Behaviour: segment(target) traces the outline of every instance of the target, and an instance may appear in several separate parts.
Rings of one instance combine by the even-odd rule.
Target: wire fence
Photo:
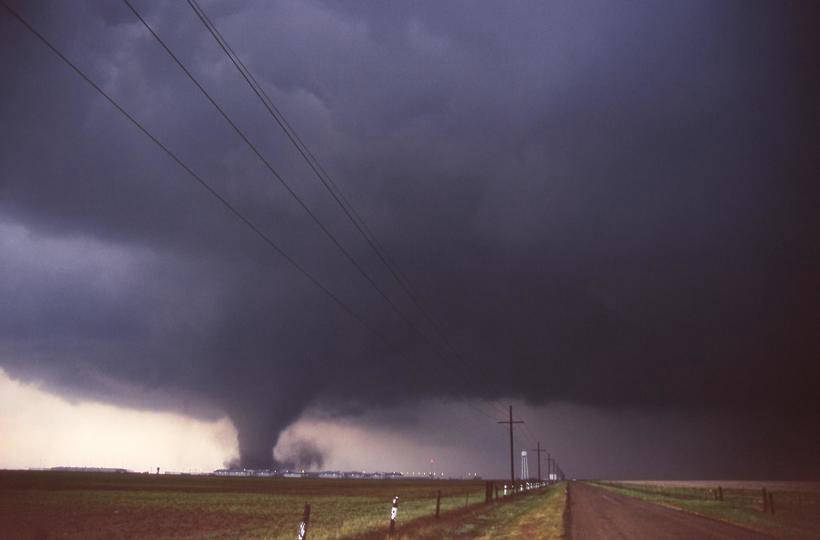
[[[749,482],[749,487],[725,487],[719,483],[707,487],[700,481],[697,486],[686,486],[684,482],[673,485],[660,483],[654,484],[615,482],[598,482],[601,484],[652,497],[682,501],[711,501],[718,506],[764,514],[783,521],[815,528],[820,524],[820,487],[813,489],[784,489],[782,482],[777,488],[767,487],[765,483]]]

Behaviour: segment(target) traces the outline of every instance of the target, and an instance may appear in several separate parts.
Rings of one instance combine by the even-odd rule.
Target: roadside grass
[[[487,505],[481,504],[469,509],[452,512],[438,520],[429,517],[425,517],[397,528],[394,538],[431,540],[436,539],[506,539],[551,540],[565,538],[564,514],[566,503],[566,483],[560,483],[513,499]],[[360,540],[368,540],[385,537],[382,533],[354,537]]]
[[[807,501],[807,497],[817,497],[817,494],[797,494],[786,492],[777,492],[774,497],[776,511],[774,515],[762,512],[762,496],[758,490],[746,489],[723,489],[724,501],[715,501],[713,488],[636,484],[630,484],[606,482],[589,482],[605,489],[653,503],[662,505],[755,530],[781,538],[820,538],[820,517],[817,513],[815,503],[797,507],[788,503],[794,500]]]

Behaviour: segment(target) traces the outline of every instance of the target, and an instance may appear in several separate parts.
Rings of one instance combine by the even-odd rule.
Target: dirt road
[[[574,540],[615,539],[759,539],[768,537],[742,528],[653,504],[630,497],[618,494],[587,484],[573,482],[570,487],[570,537]]]

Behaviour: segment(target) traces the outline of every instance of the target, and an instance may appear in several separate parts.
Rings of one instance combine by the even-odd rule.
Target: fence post
[[[723,497],[722,487],[720,486],[718,486],[718,499],[719,501],[723,501],[724,500]]]
[[[765,514],[768,510],[768,499],[767,492],[765,486],[764,488],[763,486],[762,491],[763,508],[762,510]]]
[[[498,485],[495,485],[494,483],[495,495],[495,497],[496,503],[499,499],[499,490]]]
[[[769,509],[772,515],[776,514],[775,513],[775,508],[773,498],[773,494],[771,491],[768,496],[769,498]]]
[[[469,502],[469,495],[470,497],[469,491],[466,495],[465,503],[465,507],[468,506]]]
[[[298,530],[297,540],[306,540],[309,522],[311,505],[305,502],[303,518],[299,526],[299,532]]]
[[[394,531],[397,517],[398,503],[398,496],[395,496],[392,501],[391,516],[389,530],[389,534],[392,535]]]
[[[440,508],[441,490],[438,490],[437,494],[436,505],[435,517],[439,519]]]

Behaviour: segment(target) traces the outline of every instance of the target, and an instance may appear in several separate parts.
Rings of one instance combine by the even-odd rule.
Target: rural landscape
[[[820,125],[819,2],[808,0],[353,0],[0,0],[0,540],[154,538],[427,539],[820,539]]]
[[[820,531],[820,483],[722,482],[613,482],[609,481],[537,483],[504,494],[504,481],[494,481],[489,495],[485,481],[255,478],[144,474],[24,471],[0,473],[0,523],[6,536],[16,538],[199,538],[203,537],[296,538],[308,504],[310,509],[303,537],[319,539],[446,538],[479,538],[540,539],[629,537],[634,538],[816,538]],[[390,511],[393,497],[399,498],[398,510],[391,534]]]

